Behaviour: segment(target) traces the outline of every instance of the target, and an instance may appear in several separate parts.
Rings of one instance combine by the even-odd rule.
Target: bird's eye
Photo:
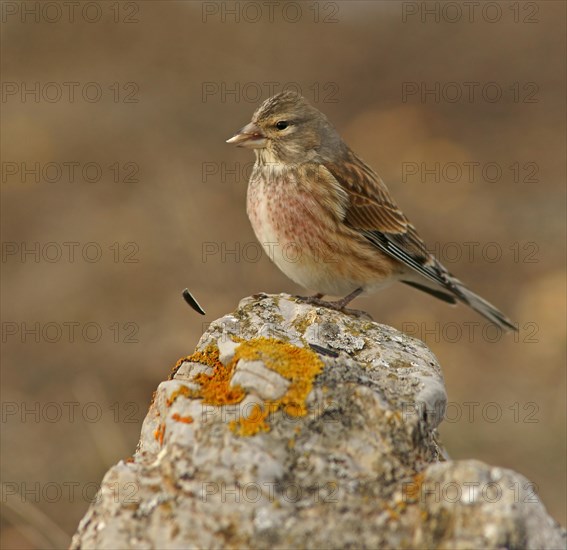
[[[282,130],[286,129],[289,125],[289,121],[285,121],[281,120],[283,121],[278,121],[275,126],[278,130]]]

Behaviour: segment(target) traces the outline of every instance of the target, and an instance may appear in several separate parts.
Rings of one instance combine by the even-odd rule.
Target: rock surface
[[[436,429],[443,416],[446,398],[442,374],[436,359],[424,344],[391,328],[363,319],[300,303],[287,295],[271,296],[261,295],[243,300],[236,311],[211,324],[193,355],[178,362],[170,379],[160,384],[142,428],[140,443],[134,457],[111,468],[103,480],[99,497],[91,506],[72,541],[72,548],[468,548],[566,548],[565,530],[554,524],[522,475],[475,461],[449,461],[438,441]]]

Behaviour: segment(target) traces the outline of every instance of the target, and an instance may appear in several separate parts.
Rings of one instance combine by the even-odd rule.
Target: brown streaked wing
[[[392,199],[386,186],[376,173],[353,153],[350,150],[347,159],[340,163],[325,163],[326,167],[341,186],[347,193],[349,201],[344,220],[351,227],[360,231],[374,244],[400,261],[407,263],[403,258],[398,256],[393,250],[386,250],[372,237],[379,237],[390,242],[422,265],[431,258],[423,242],[413,226]]]

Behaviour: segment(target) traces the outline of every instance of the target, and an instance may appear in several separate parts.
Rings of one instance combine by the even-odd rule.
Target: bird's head
[[[332,142],[340,142],[340,138],[325,115],[308,103],[304,97],[294,92],[282,92],[264,101],[253,115],[252,121],[226,142],[256,150],[257,158],[269,159],[273,162],[292,164],[298,164],[316,159],[322,149],[330,149]]]

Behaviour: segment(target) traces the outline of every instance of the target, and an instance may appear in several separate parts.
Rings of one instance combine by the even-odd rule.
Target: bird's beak
[[[267,139],[265,135],[259,127],[255,123],[251,122],[242,128],[232,137],[225,142],[236,145],[240,147],[244,147],[256,149],[265,147]]]

